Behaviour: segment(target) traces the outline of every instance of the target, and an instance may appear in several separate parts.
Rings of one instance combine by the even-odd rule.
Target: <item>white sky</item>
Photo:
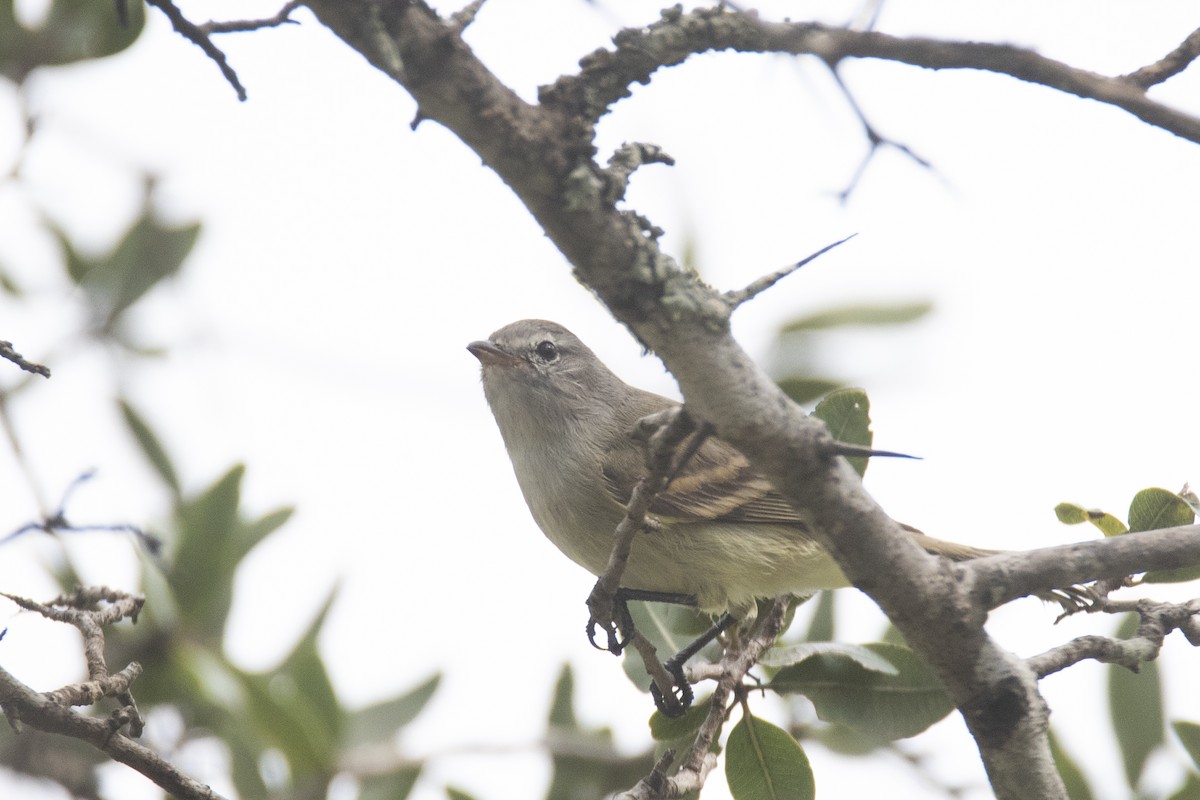
[[[536,751],[552,679],[564,659],[575,665],[583,720],[613,726],[623,745],[641,747],[650,702],[627,684],[616,661],[590,649],[582,635],[590,577],[557,553],[536,530],[519,496],[465,345],[522,316],[550,317],[570,326],[627,380],[669,394],[673,382],[592,299],[510,193],[458,140],[431,122],[411,132],[412,99],[300,11],[302,25],[219,40],[251,95],[240,105],[216,68],[153,12],[149,31],[131,51],[103,62],[42,73],[28,83],[28,102],[42,124],[19,185],[0,183],[0,261],[36,293],[30,304],[0,298],[0,335],[32,359],[48,358],[55,374],[13,407],[40,489],[49,499],[88,466],[101,470],[71,506],[76,519],[160,524],[168,506],[119,426],[112,397],[125,390],[163,436],[190,490],[200,490],[238,459],[248,463],[245,507],[258,514],[294,502],[299,514],[246,561],[230,631],[230,655],[248,668],[268,668],[287,648],[336,579],[343,587],[323,644],[342,697],[361,705],[411,687],[437,668],[448,673],[438,696],[403,741],[410,755],[455,753],[428,771],[415,796],[436,799],[447,781],[489,800],[541,796],[549,770]],[[732,289],[854,231],[860,235],[740,311],[735,330],[747,349],[769,361],[774,330],[789,318],[842,302],[933,299],[937,312],[916,327],[840,335],[827,370],[869,389],[879,446],[923,455],[924,461],[873,464],[867,486],[893,515],[936,535],[984,546],[1027,548],[1091,535],[1056,524],[1052,507],[1065,499],[1123,514],[1137,489],[1197,481],[1196,246],[1200,149],[1116,110],[989,74],[931,72],[873,61],[846,65],[845,79],[877,128],[934,162],[934,175],[891,150],[878,156],[847,205],[836,203],[867,143],[823,67],[811,60],[726,54],[701,57],[657,76],[601,122],[601,149],[632,140],[660,143],[679,163],[639,171],[627,202],[667,231],[663,246],[677,255],[691,237],[708,280]],[[156,292],[134,320],[142,341],[170,346],[170,359],[136,364],[125,387],[111,386],[104,354],[65,339],[79,318],[48,237],[31,231],[33,200],[84,242],[102,250],[139,202],[127,165],[161,172],[161,212],[171,220],[203,220],[204,232],[183,277]],[[1013,42],[1098,72],[1124,73],[1163,55],[1197,25],[1185,3],[887,3],[879,27],[886,32]],[[467,38],[491,67],[528,99],[623,25],[646,24],[658,16],[650,3],[489,0]],[[1090,731],[1105,728],[1100,667],[1084,666],[1043,683],[1055,720],[1107,799],[1122,796],[1113,745]],[[1030,655],[1074,635],[1111,630],[1107,620],[1076,619],[1052,629],[1053,612],[1029,600],[995,613],[990,628],[1006,647]],[[928,790],[894,763],[851,765],[814,747],[810,752],[822,796],[855,796],[887,785],[910,797]],[[906,747],[931,756],[937,771],[987,796],[975,751],[955,717]],[[42,597],[51,589],[34,565],[53,558],[57,545],[31,537],[7,547],[0,565],[3,590]],[[127,587],[135,572],[123,539],[96,537],[69,543],[91,580]],[[38,505],[7,448],[0,448],[0,533],[38,516]],[[4,641],[3,665],[43,689],[76,678],[79,661],[47,659]],[[1163,658],[1177,716],[1200,720],[1200,702],[1180,689],[1197,656],[1172,639]],[[272,14],[269,3],[187,3],[194,20]],[[1154,89],[1154,96],[1200,114],[1198,71]],[[870,641],[882,626],[863,599],[848,591],[847,637]],[[0,162],[9,168],[17,138],[15,97],[0,88]],[[71,637],[22,615],[5,624],[28,629],[65,647]],[[817,3],[831,23],[854,16],[855,3]],[[1161,789],[1179,779],[1166,761],[1151,779]]]

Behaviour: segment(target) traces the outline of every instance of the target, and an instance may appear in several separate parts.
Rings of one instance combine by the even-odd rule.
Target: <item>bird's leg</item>
[[[604,620],[596,613],[598,609],[593,608],[586,627],[586,631],[589,641],[596,649],[608,651],[615,655],[620,655],[636,633],[636,631],[626,603],[630,600],[648,601],[695,607],[697,603],[696,597],[689,594],[622,588],[617,589],[611,600],[611,620]],[[603,627],[607,636],[606,646],[599,646],[595,640],[596,627]],[[589,598],[590,607],[594,598]]]
[[[691,705],[693,693],[684,673],[684,666],[687,661],[734,624],[738,620],[726,612],[706,631],[663,663],[663,667],[674,680],[680,691],[680,696],[675,698],[678,702],[673,706],[666,703],[664,696],[655,683],[651,684],[650,690],[656,706],[666,717],[679,717]]]
[[[594,615],[589,620],[586,633],[593,647],[619,655],[639,635],[634,626],[626,604],[631,600],[658,602],[695,607],[698,601],[694,595],[627,588],[618,588],[613,599],[613,622],[604,626]],[[683,714],[692,703],[693,693],[684,673],[686,662],[735,623],[737,619],[726,612],[705,632],[660,665],[674,685],[662,689],[659,685],[661,678],[652,680],[650,690],[656,706],[667,717],[677,717]],[[645,642],[638,648],[647,664],[647,670],[653,673],[649,666],[658,659],[651,644]],[[608,638],[607,647],[602,647],[594,641],[597,625],[605,628]]]

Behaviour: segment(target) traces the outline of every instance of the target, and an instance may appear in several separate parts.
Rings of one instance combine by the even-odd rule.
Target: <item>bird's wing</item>
[[[739,451],[721,440],[709,437],[689,460],[682,471],[652,503],[649,511],[663,518],[683,522],[719,521],[803,525],[802,519],[785,499],[774,490],[769,482],[756,471]],[[619,447],[605,459],[604,476],[608,490],[615,500],[626,505],[636,483],[646,472],[639,447]]]

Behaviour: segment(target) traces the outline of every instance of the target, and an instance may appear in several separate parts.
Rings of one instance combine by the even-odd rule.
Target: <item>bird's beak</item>
[[[521,359],[501,349],[490,341],[483,340],[470,343],[466,348],[485,366],[493,365],[504,366],[510,366],[519,363]]]

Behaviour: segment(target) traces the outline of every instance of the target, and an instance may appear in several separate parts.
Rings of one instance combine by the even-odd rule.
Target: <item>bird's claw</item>
[[[684,674],[683,665],[672,659],[664,663],[663,667],[674,679],[676,692],[671,692],[669,701],[667,696],[653,680],[650,685],[650,692],[657,709],[665,716],[669,718],[677,718],[682,716],[691,706],[694,699],[694,693]]]

